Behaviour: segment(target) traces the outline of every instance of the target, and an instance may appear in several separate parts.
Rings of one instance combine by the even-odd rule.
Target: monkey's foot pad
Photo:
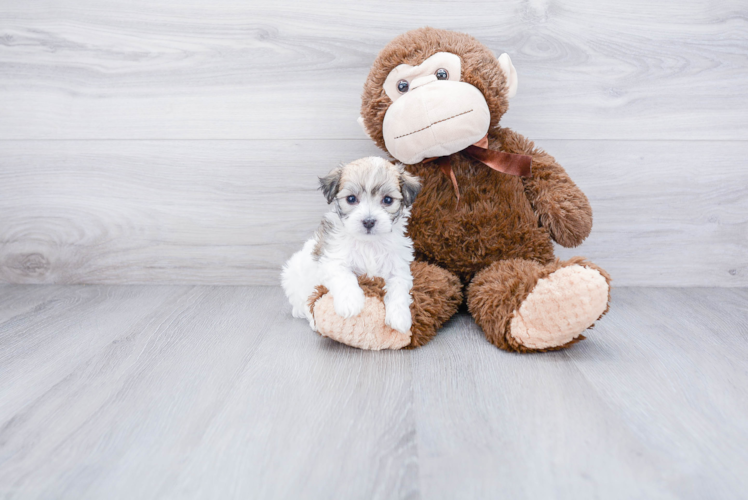
[[[578,265],[573,265],[556,270],[545,279],[540,279],[533,290],[523,303],[512,319],[510,329],[511,335],[522,345],[536,349],[547,349],[567,344],[579,336],[597,320],[606,311],[609,295],[609,286],[605,277],[596,270]]]
[[[393,349],[400,349],[411,344],[411,335],[398,332],[385,324],[385,310],[384,303],[378,298],[367,296],[364,307],[360,314],[352,318],[344,319],[335,313],[332,296],[328,292],[315,302],[313,311],[316,327],[319,334],[339,342],[356,348],[372,350]]]

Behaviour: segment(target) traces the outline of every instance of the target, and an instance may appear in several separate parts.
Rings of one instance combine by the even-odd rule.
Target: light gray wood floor
[[[564,352],[522,356],[500,351],[486,342],[469,316],[457,315],[429,345],[414,351],[369,352],[352,349],[313,334],[303,321],[293,319],[279,288],[270,287],[142,286],[0,286],[0,495],[4,498],[609,498],[744,498],[748,483],[748,289],[615,288],[612,310],[585,341]]]

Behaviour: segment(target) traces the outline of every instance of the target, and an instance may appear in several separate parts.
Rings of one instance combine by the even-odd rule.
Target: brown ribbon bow
[[[528,155],[507,153],[488,149],[488,138],[486,134],[481,140],[461,151],[472,159],[480,162],[492,169],[506,174],[524,177],[531,177],[532,156]],[[443,173],[451,179],[457,198],[457,202],[459,205],[460,197],[458,184],[454,173],[451,167],[450,156],[444,156],[425,159],[424,163],[435,161]]]

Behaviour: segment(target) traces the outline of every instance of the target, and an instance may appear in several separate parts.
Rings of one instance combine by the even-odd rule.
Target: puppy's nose
[[[377,221],[373,218],[367,218],[362,221],[363,225],[367,230],[371,230],[375,225]]]

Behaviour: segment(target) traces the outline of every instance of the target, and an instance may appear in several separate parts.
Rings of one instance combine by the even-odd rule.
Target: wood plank
[[[588,382],[569,360],[565,352],[536,355],[520,355],[503,352],[488,343],[471,318],[464,316],[456,318],[448,331],[440,333],[423,351],[414,366],[415,415],[418,426],[419,467],[424,498],[630,498],[669,498],[661,483],[661,475],[668,457],[652,453],[617,414],[605,405]]]
[[[433,3],[422,1],[386,5],[370,0],[351,6],[329,0],[257,2],[230,0],[199,2],[127,0],[62,0],[51,3],[11,2],[0,12],[0,138],[11,139],[356,139],[364,137],[356,124],[362,85],[377,52],[398,33],[425,25],[472,33],[497,53],[509,52],[520,75],[520,91],[503,123],[535,139],[635,139],[744,140],[748,132],[748,67],[744,56],[748,46],[747,6],[743,0],[701,1],[657,4],[644,0],[626,2],[579,0],[560,5],[546,1],[503,1],[500,8],[478,1]]]
[[[22,317],[41,307],[51,299],[58,292],[52,287],[45,288],[44,290],[38,290],[36,285],[22,286],[13,286],[5,284],[0,284],[0,325],[12,320],[17,316]]]
[[[673,289],[615,288],[611,311],[583,343],[563,352],[532,355],[513,355],[500,352],[488,344],[469,318],[457,318],[454,327],[436,337],[414,364],[414,388],[422,495],[429,498],[454,498],[456,490],[465,498],[738,498],[748,485],[744,472],[748,467],[746,411],[748,403],[745,346],[748,290],[742,289]]]
[[[342,498],[407,497],[414,485],[413,424],[411,413],[408,352],[376,353],[354,350],[315,335],[304,322],[293,320],[280,288],[98,287],[75,288],[84,295],[93,292],[108,299],[54,315],[56,325],[37,321],[39,335],[61,334],[58,346],[69,345],[65,353],[56,351],[57,364],[37,349],[24,363],[31,377],[16,377],[0,371],[1,387],[27,401],[25,405],[3,406],[0,418],[0,448],[5,459],[0,465],[0,492],[22,492],[25,497],[54,495],[59,498],[152,498],[175,497]],[[39,380],[41,372],[58,378],[54,385]],[[29,333],[15,329],[14,334],[31,342]],[[144,309],[132,301],[152,303]],[[10,346],[10,353],[24,350],[18,346]],[[57,289],[61,297],[69,287]]]
[[[616,313],[600,322],[600,330],[592,336],[592,342],[585,342],[567,354],[605,404],[647,448],[649,453],[667,457],[660,470],[662,483],[678,498],[737,498],[748,489],[748,455],[745,444],[748,434],[748,422],[744,417],[748,409],[748,374],[746,370],[748,327],[748,290],[717,288],[695,289],[624,289],[616,290],[612,307]]]
[[[425,347],[410,351],[374,352],[354,350],[313,334],[303,320],[294,319],[278,287],[92,286],[0,286],[0,304],[14,296],[49,303],[0,326],[0,496],[28,498],[488,498],[739,498],[747,488],[748,448],[747,289],[615,288],[612,309],[585,341],[563,352],[528,355],[508,354],[490,345],[468,315],[458,315]]]
[[[272,295],[283,307],[251,362],[232,385],[231,395],[206,428],[203,436],[177,470],[171,470],[172,483],[165,482],[160,493],[173,498],[203,498],[207,496],[246,498],[418,498],[418,464],[412,401],[411,354],[405,351],[372,352],[353,349],[316,335],[301,321],[292,317],[280,290]]]
[[[606,268],[613,277],[615,286],[748,286],[748,181],[744,159],[748,153],[748,143],[712,143],[583,141],[563,142],[543,141],[539,144],[556,156],[590,199],[594,214],[593,232],[582,246],[574,249],[557,248],[559,256],[585,255]]]
[[[317,190],[317,178],[341,162],[377,151],[367,142],[225,142],[182,141],[172,142],[44,142],[39,149],[23,142],[0,142],[0,183],[2,212],[1,216],[2,280],[35,283],[90,283],[97,281],[115,283],[151,283],[160,281],[190,283],[277,283],[279,267],[315,229],[327,206]]]
[[[51,287],[26,287],[32,296],[45,297],[41,305],[0,324],[0,362],[3,368],[3,383],[0,389],[0,399],[3,403],[0,412],[0,420],[16,412],[21,412],[35,401],[54,390],[59,381],[68,377],[71,363],[85,365],[93,355],[106,346],[127,352],[135,345],[128,340],[128,335],[135,335],[133,331],[144,326],[157,308],[162,307],[167,297],[173,300],[174,291],[166,291],[157,287],[150,289],[139,287],[108,288],[102,287]],[[29,365],[38,363],[43,369],[30,372]],[[178,296],[189,294],[188,287],[178,290]]]
[[[16,283],[126,283],[277,284],[280,266],[312,234],[327,206],[316,188],[318,177],[340,162],[378,153],[368,140],[353,141],[0,141],[0,281]],[[721,142],[539,141],[540,145],[556,156],[590,198],[595,214],[594,232],[579,249],[559,249],[560,256],[585,255],[611,272],[615,285],[748,286],[748,171],[744,167],[748,142]]]
[[[4,456],[8,457],[0,471],[0,483],[5,491],[25,490],[29,494],[76,498],[84,497],[90,482],[120,458],[121,449],[130,447],[129,437],[135,435],[147,449],[159,430],[147,426],[150,416],[161,415],[160,424],[177,430],[172,412],[181,406],[184,415],[201,414],[197,400],[209,405],[218,402],[229,386],[221,382],[223,377],[230,376],[247,361],[266,328],[264,322],[248,321],[247,314],[269,313],[280,301],[260,289],[243,290],[241,306],[228,299],[236,289],[138,287],[58,287],[58,297],[94,295],[95,300],[54,314],[42,314],[34,331],[13,330],[10,334],[21,335],[24,348],[41,335],[54,345],[34,350],[19,363],[28,374],[18,378],[16,366],[3,371],[2,443]],[[184,350],[186,343],[192,349],[183,363],[184,371],[176,370],[168,378],[170,352]],[[232,347],[223,351],[220,359],[205,366],[213,347],[224,346],[228,340]],[[4,343],[13,358],[29,350]],[[210,394],[194,389],[196,378],[210,385]],[[156,381],[165,381],[173,390],[160,393]],[[233,322],[241,330],[227,331],[222,327]],[[143,454],[142,464],[147,468],[148,454]],[[190,332],[199,332],[200,339],[190,338]],[[200,416],[191,423],[200,427]],[[207,371],[196,371],[201,364]],[[146,411],[153,402],[153,413]],[[120,411],[124,403],[128,411]],[[5,404],[17,400],[18,404]]]

